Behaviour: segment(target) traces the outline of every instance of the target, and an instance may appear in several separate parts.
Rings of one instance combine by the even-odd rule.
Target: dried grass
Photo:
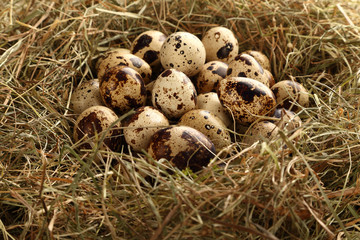
[[[272,239],[331,239],[342,236],[356,240],[360,235],[359,195],[360,191],[358,178],[360,157],[359,110],[360,58],[360,5],[358,1],[282,1],[278,0],[258,1],[175,0],[101,1],[96,0],[52,1],[9,0],[0,2],[0,152],[0,227],[3,239]],[[136,155],[126,149],[118,153],[108,153],[101,166],[91,163],[96,152],[79,153],[71,136],[74,119],[69,103],[72,90],[82,81],[96,77],[93,64],[99,55],[110,48],[128,47],[138,34],[148,29],[156,29],[168,34],[178,30],[188,31],[201,36],[209,27],[223,25],[232,28],[239,40],[241,50],[253,49],[263,51],[272,61],[272,71],[277,81],[291,79],[301,82],[311,93],[311,106],[300,112],[304,125],[294,133],[298,137],[296,143],[284,134],[267,144],[262,144],[260,153],[251,148],[245,148],[238,142],[228,146],[230,156],[215,158],[210,166],[197,175],[189,172],[178,172],[169,176],[166,163],[146,161],[146,154]],[[120,168],[114,168],[110,161],[120,161]]]

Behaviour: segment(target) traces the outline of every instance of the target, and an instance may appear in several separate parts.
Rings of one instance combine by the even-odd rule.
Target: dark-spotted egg
[[[276,100],[274,95],[272,91],[267,86],[260,82],[253,79],[237,77],[230,77],[223,80],[219,82],[218,95],[219,99],[225,110],[229,111],[233,115],[235,119],[238,123],[251,123],[257,120],[259,117],[267,115],[272,115],[275,109],[276,104]]]

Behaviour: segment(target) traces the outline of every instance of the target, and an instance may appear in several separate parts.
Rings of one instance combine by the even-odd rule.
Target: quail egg
[[[309,96],[308,92],[303,86],[303,85],[297,82],[289,80],[284,80],[279,82],[278,82],[274,85],[271,88],[276,98],[277,103],[279,108],[285,108],[293,111],[296,112],[300,111],[301,107],[299,106],[306,107],[309,105]]]
[[[269,58],[263,53],[259,51],[252,50],[248,50],[244,52],[242,52],[249,55],[255,58],[263,68],[263,69],[267,69],[269,72],[271,69],[271,67]]]
[[[276,100],[274,94],[267,86],[260,82],[249,78],[235,77],[229,77],[231,78],[226,78],[219,82],[219,86],[218,91],[219,99],[224,108],[232,113],[235,119],[239,123],[252,123],[260,117],[266,115],[272,115],[275,109],[276,104]]]
[[[141,58],[147,62],[152,67],[160,64],[160,49],[166,38],[165,34],[159,31],[151,30],[150,30],[140,34],[138,37],[136,37],[132,44],[130,49],[132,54],[133,54]]]
[[[212,92],[212,91],[216,92],[216,88],[219,80],[225,78],[228,66],[226,63],[218,61],[213,61],[206,63],[201,69],[196,78],[196,85],[198,94],[203,93]]]
[[[146,150],[150,142],[151,137],[160,129],[169,126],[169,122],[167,118],[158,110],[150,106],[144,106],[135,110],[135,113],[125,119],[123,124],[125,127],[123,131],[124,133],[125,141],[131,146],[134,151],[140,151],[144,148]]]
[[[118,55],[127,54],[131,53],[129,49],[123,48],[117,48],[110,50],[102,54],[97,60],[97,61],[95,65],[95,69],[98,74],[99,70],[99,67],[101,63],[104,59],[108,57],[108,55],[113,54]]]
[[[275,121],[275,123],[279,128],[280,129],[284,129],[289,132],[294,130],[295,129],[299,128],[302,124],[301,118],[293,112],[289,110],[282,108],[275,110],[274,117],[280,119],[277,121]]]
[[[149,64],[142,59],[132,54],[118,54],[118,52],[112,52],[107,55],[101,62],[99,66],[98,75],[100,82],[102,81],[102,78],[106,71],[110,68],[116,66],[126,66],[131,68],[137,71],[141,76],[145,84],[151,81],[152,70]]]
[[[275,84],[275,80],[273,75],[269,70],[265,69],[264,70],[266,76],[267,74],[269,86],[270,88]]]
[[[243,143],[250,145],[251,145],[257,141],[262,140],[268,141],[272,139],[277,136],[279,130],[277,126],[273,123],[268,121],[261,121],[252,125],[248,130],[243,140]]]
[[[238,41],[233,33],[230,29],[220,26],[218,27],[214,27],[210,29],[203,35],[202,42],[205,47],[206,51],[206,60],[207,62],[216,60],[228,63],[238,54],[239,48]]]
[[[230,127],[232,123],[232,119],[231,117],[221,104],[217,93],[213,92],[203,94],[199,94],[197,98],[197,108],[206,110],[212,113],[220,119],[224,123],[226,127]]]
[[[110,130],[109,128],[118,118],[114,111],[104,106],[92,106],[81,113],[78,117],[75,124],[74,129],[73,137],[76,142],[83,141],[79,148],[92,149],[91,141],[93,143],[97,140],[102,139],[102,134],[105,134],[103,144],[100,149],[104,149],[107,145],[111,150],[116,151],[120,149],[122,142],[120,135],[121,135],[120,122],[116,124]]]
[[[230,135],[226,128],[225,124],[217,117],[209,111],[201,109],[197,109],[186,112],[179,120],[178,125],[188,126],[193,128],[199,131],[208,137],[213,143],[217,152],[218,151],[231,144],[231,140]]]
[[[101,97],[99,87],[99,83],[98,79],[92,79],[92,80],[85,82],[82,83],[73,91],[71,99],[71,107],[77,115],[78,114],[79,114],[89,107],[100,105],[98,106],[104,105]]]
[[[163,44],[160,51],[160,55],[161,63],[164,69],[169,69],[173,68],[182,72],[188,76],[191,77],[197,74],[205,63],[206,57],[206,52],[204,46],[199,38],[192,34],[187,32],[176,32],[167,37],[166,41]]]
[[[189,78],[183,73],[177,70],[173,69],[168,69],[163,72],[155,81],[152,91],[152,102],[153,106],[163,112],[168,119],[172,120],[180,118],[184,113],[188,111],[196,108],[197,96],[195,87]]]
[[[227,74],[227,77],[242,77],[254,79],[264,84],[269,87],[270,86],[269,79],[261,65],[251,56],[247,54],[240,54],[235,57],[234,60],[229,63]]]
[[[209,164],[211,158],[215,156],[215,149],[214,145],[209,138],[204,135],[204,134],[193,128],[185,126],[170,126],[172,127],[165,128],[158,131],[154,134],[150,142],[148,150],[149,155],[156,160],[160,160],[162,158],[166,159],[178,168],[182,170],[188,167],[193,171],[198,171]]]
[[[145,105],[146,97],[146,89],[142,77],[133,69],[129,67],[120,66],[116,66],[108,69],[104,74],[100,85],[100,91],[104,104],[119,114],[125,113],[131,109],[140,107]]]

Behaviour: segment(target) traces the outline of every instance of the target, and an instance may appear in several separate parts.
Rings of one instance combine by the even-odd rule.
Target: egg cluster
[[[279,129],[290,131],[301,126],[301,120],[297,114],[298,110],[309,105],[309,95],[302,85],[292,80],[275,81],[271,71],[270,61],[263,53],[252,50],[240,52],[238,41],[232,31],[224,27],[214,27],[205,32],[201,40],[196,36],[187,32],[175,32],[168,36],[158,31],[146,31],[139,35],[132,44],[130,49],[116,49],[108,52],[96,63],[97,79],[82,83],[72,94],[71,105],[75,113],[79,114],[74,129],[74,139],[83,148],[93,148],[96,143],[101,143],[100,149],[108,148],[116,152],[125,142],[135,152],[147,151],[150,156],[157,160],[164,158],[168,160],[180,169],[189,168],[196,171],[207,165],[216,154],[234,141],[230,130],[236,125],[247,126],[247,130],[241,140],[245,144],[250,145],[259,140],[268,140],[277,135]],[[120,121],[118,116],[128,113],[130,109],[135,109],[134,113]],[[271,117],[277,121],[266,121],[264,117]]]

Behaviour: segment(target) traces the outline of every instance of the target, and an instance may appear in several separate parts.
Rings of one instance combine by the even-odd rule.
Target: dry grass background
[[[360,239],[360,188],[358,179],[360,166],[359,100],[360,68],[360,3],[356,0],[337,1],[333,0],[286,1],[278,0],[257,1],[177,0],[140,0],[136,1],[116,0],[75,0],[71,1],[45,0],[8,0],[0,2],[0,238],[7,239],[335,239]],[[200,36],[210,27],[219,25],[227,26],[234,31],[240,43],[240,50],[253,49],[263,51],[271,60],[273,73],[277,81],[291,78],[302,83],[310,92],[311,106],[300,112],[304,125],[294,134],[299,134],[296,142],[284,135],[266,144],[261,145],[261,154],[236,142],[227,148],[232,152],[228,157],[216,157],[209,167],[197,175],[184,172],[169,176],[163,163],[147,163],[146,154],[136,155],[126,150],[119,153],[108,153],[103,164],[97,165],[92,162],[96,150],[84,154],[78,152],[71,136],[75,116],[69,108],[69,100],[72,90],[81,82],[95,77],[94,64],[99,55],[110,48],[128,47],[138,34],[149,29],[156,29],[168,34],[178,30],[188,31]],[[111,161],[120,161],[121,169],[112,167]]]

